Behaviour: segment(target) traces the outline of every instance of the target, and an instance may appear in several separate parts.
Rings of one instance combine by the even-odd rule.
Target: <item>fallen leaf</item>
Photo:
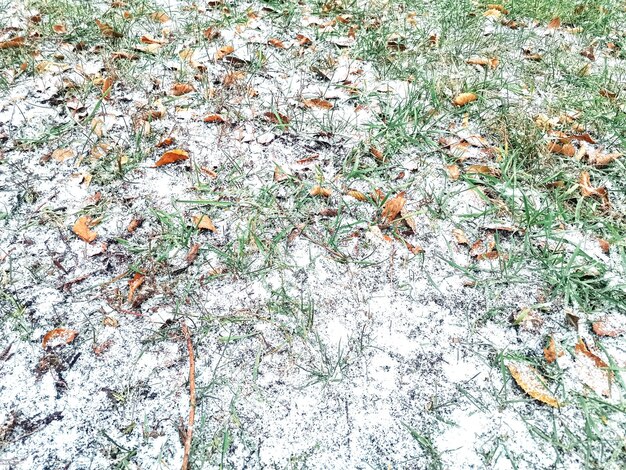
[[[57,161],[58,162],[64,162],[64,161],[75,157],[76,155],[75,151],[73,149],[65,148],[61,148],[54,150],[51,155],[51,158]]]
[[[129,224],[126,230],[130,233],[134,233],[136,229],[140,227],[144,220],[141,218],[133,218]]]
[[[171,136],[162,140],[156,144],[156,147],[159,148],[163,148],[171,145],[175,142],[175,138]]]
[[[589,153],[589,163],[597,167],[603,167],[607,166],[622,156],[622,154],[617,152],[611,153],[604,153],[596,151]]]
[[[410,228],[413,234],[414,234],[418,233],[417,226],[415,219],[410,211],[405,206],[400,210],[400,215],[405,224]]]
[[[148,35],[142,35],[139,41],[145,44],[153,44],[164,45],[168,43],[168,41],[163,39],[156,39]]]
[[[155,164],[156,167],[158,167],[180,161],[187,160],[189,156],[188,152],[182,149],[176,149],[165,152],[161,157]]]
[[[598,239],[598,243],[601,249],[605,254],[609,254],[610,250],[610,245],[608,241],[604,239]]]
[[[268,41],[268,45],[275,47],[275,48],[284,49],[285,47],[284,43],[280,40],[275,38],[270,38]]]
[[[451,165],[447,165],[446,168],[449,177],[453,180],[457,180],[460,178],[461,172],[460,174],[460,169],[457,165],[453,164]]]
[[[604,203],[608,203],[608,190],[604,187],[599,187],[595,188],[591,185],[589,172],[583,171],[580,175],[579,180],[579,184],[582,196],[585,197],[591,197],[596,196],[600,198]]]
[[[158,12],[154,12],[149,15],[151,19],[157,22],[164,23],[169,22],[170,18],[165,12],[161,11],[156,11]]]
[[[222,123],[226,122],[224,118],[219,114],[208,114],[203,120],[204,122],[211,123]]]
[[[591,61],[595,61],[595,53],[593,45],[590,45],[590,46],[582,50],[581,49],[580,55],[590,60]]]
[[[543,385],[547,382],[545,378],[541,376],[537,370],[525,362],[519,362],[513,363],[511,362],[506,365],[511,375],[520,388],[533,398],[552,407],[560,407],[560,404],[554,395]]]
[[[80,216],[75,223],[72,229],[75,234],[80,238],[85,241],[89,243],[93,242],[97,238],[98,234],[90,229],[94,226],[93,220],[88,216]]]
[[[123,37],[123,35],[114,29],[112,26],[97,19],[95,19],[95,22],[100,30],[102,35],[107,38],[119,38]]]
[[[212,232],[216,232],[217,230],[211,218],[206,215],[199,216],[192,216],[193,225],[200,229],[208,230]]]
[[[400,213],[406,202],[405,194],[404,190],[391,199],[387,200],[383,207],[382,213],[382,217],[387,223],[391,223],[398,215]]]
[[[615,337],[626,333],[626,316],[619,314],[610,314],[592,323],[592,329],[596,335],[601,336]]]
[[[171,90],[171,94],[174,96],[179,96],[195,91],[194,87],[192,85],[183,83],[176,83],[172,86]]]
[[[384,154],[381,150],[374,146],[370,146],[369,151],[372,156],[377,160],[380,161],[384,161]]]
[[[495,176],[496,177],[500,175],[500,171],[498,169],[494,168],[484,165],[471,165],[466,168],[466,174],[479,174],[491,176]]]
[[[477,100],[478,98],[476,94],[469,92],[465,93],[462,93],[458,95],[453,99],[452,103],[456,106],[464,106],[472,102]]]
[[[278,112],[273,112],[269,111],[271,112],[265,112],[264,115],[269,121],[275,124],[282,125],[288,125],[290,122],[290,118]]]
[[[297,40],[300,46],[308,46],[312,44],[312,43],[311,39],[306,36],[301,34],[297,34],[296,36],[296,40]]]
[[[134,46],[134,49],[138,51],[150,54],[156,54],[163,46],[159,44],[142,44]]]
[[[332,190],[328,188],[321,187],[320,185],[316,185],[311,189],[309,194],[312,196],[329,197],[332,195]]]
[[[561,24],[561,21],[559,17],[555,17],[548,23],[547,28],[547,29],[552,30],[560,28]]]
[[[487,10],[488,9],[496,10],[505,15],[507,15],[509,12],[503,5],[499,4],[488,4],[487,6]]]
[[[9,39],[5,41],[0,42],[0,49],[16,48],[25,46],[25,40],[26,38],[22,36],[18,37],[14,37]]]
[[[56,24],[52,26],[53,31],[58,34],[66,34],[67,32],[66,26],[63,24]]]
[[[593,390],[599,395],[610,396],[611,382],[613,375],[609,368],[608,364],[598,356],[589,350],[583,339],[581,337],[575,346],[576,370],[578,376],[583,383]]]
[[[419,254],[424,253],[424,249],[421,246],[417,245],[413,245],[410,243],[405,241],[405,244],[408,250],[413,254]]]
[[[614,99],[617,97],[617,93],[611,91],[607,89],[603,88],[604,89],[599,90],[599,94],[603,97],[610,99]]]
[[[543,350],[545,359],[549,363],[553,363],[557,358],[556,342],[552,336],[550,336],[548,346]]]
[[[233,72],[228,72],[224,77],[222,81],[222,82],[225,87],[229,87],[233,85],[237,82],[243,80],[241,79],[245,78],[245,73],[242,71],[231,71]]]
[[[137,55],[127,51],[116,51],[111,53],[110,58],[113,60],[125,59],[126,60],[137,60],[138,56]]]
[[[190,265],[194,262],[198,255],[201,245],[198,243],[194,243],[190,248],[190,249],[187,254],[186,258],[186,262],[189,266]]]
[[[215,54],[215,61],[220,60],[229,55],[233,53],[235,49],[232,45],[227,45],[225,46],[220,48]]]
[[[79,332],[74,330],[63,328],[56,328],[49,331],[44,335],[42,342],[42,348],[45,349],[49,346],[53,347],[66,344],[70,344],[75,339]]]
[[[470,65],[477,65],[489,67],[491,69],[496,69],[499,64],[499,59],[494,57],[490,58],[484,57],[471,57],[465,61]]]
[[[212,40],[217,38],[221,34],[217,30],[211,27],[209,27],[203,31],[203,36],[208,40]]]
[[[367,197],[361,192],[353,189],[349,189],[346,193],[347,195],[352,197],[357,200],[362,202],[367,200]]]
[[[333,108],[333,103],[324,99],[314,98],[312,99],[307,99],[303,100],[303,103],[305,107],[310,108],[318,108],[328,110]]]
[[[140,273],[135,273],[133,277],[129,282],[129,290],[127,300],[130,303],[132,300],[135,292],[143,283],[145,279],[145,275],[144,275]]]
[[[469,246],[469,241],[465,234],[463,230],[457,228],[452,230],[452,233],[456,241],[459,245],[465,245]]]
[[[114,78],[111,76],[107,76],[109,77],[105,78],[102,84],[102,94],[104,99],[106,100],[110,100],[110,93],[112,89],[114,82]]]

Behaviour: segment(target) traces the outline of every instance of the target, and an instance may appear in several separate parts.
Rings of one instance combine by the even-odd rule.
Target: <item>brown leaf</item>
[[[454,229],[453,228],[452,233],[456,241],[459,245],[465,245],[469,246],[469,241],[466,236],[463,230],[459,229]]]
[[[276,38],[271,38],[268,40],[268,44],[271,46],[276,47],[274,48],[284,49],[285,47],[284,43],[280,40]]]
[[[487,6],[487,10],[488,9],[496,10],[505,15],[507,15],[509,12],[503,5],[499,4],[488,4]]]
[[[164,23],[169,22],[170,18],[165,12],[161,11],[158,11],[154,12],[149,15],[151,19],[157,22]]]
[[[212,232],[217,232],[217,229],[214,224],[211,218],[206,215],[199,216],[192,216],[193,225],[200,229],[208,230]]]
[[[163,39],[156,39],[148,35],[144,35],[140,38],[140,42],[144,43],[145,44],[153,44],[164,45],[168,43],[168,41]]]
[[[126,230],[130,233],[134,233],[137,228],[140,227],[143,222],[143,218],[133,218],[129,224]]]
[[[208,40],[212,40],[217,38],[221,34],[217,30],[211,27],[209,27],[203,31],[203,36]]]
[[[543,349],[545,359],[548,363],[552,363],[556,360],[557,356],[556,343],[552,335],[549,339],[549,343],[547,347]]]
[[[384,161],[384,154],[381,150],[374,146],[370,146],[369,151],[372,156],[377,160],[380,161]]]
[[[469,92],[465,93],[462,93],[456,96],[452,101],[452,103],[456,106],[464,106],[472,102],[477,100],[478,98],[476,94]]]
[[[500,171],[498,169],[494,168],[484,165],[471,165],[467,167],[466,172],[468,174],[479,174],[492,176],[496,177],[500,175]]]
[[[318,108],[328,110],[333,108],[333,103],[324,99],[314,98],[312,99],[307,99],[303,100],[303,103],[305,107],[310,108]]]
[[[171,145],[175,142],[175,138],[171,136],[170,136],[157,143],[156,146],[158,148],[163,148]]]
[[[328,188],[321,187],[320,185],[316,185],[311,189],[309,194],[312,196],[329,197],[332,195],[332,190]]]
[[[589,350],[586,344],[582,338],[579,338],[579,340],[575,346],[575,352],[582,354],[591,359],[594,363],[596,367],[603,368],[608,368],[608,366],[605,361],[604,361],[598,356]]]
[[[604,153],[595,151],[597,152],[590,152],[589,159],[589,163],[597,167],[602,167],[607,166],[622,156],[622,154],[617,152],[611,153]]]
[[[85,241],[89,243],[93,242],[97,238],[98,234],[90,229],[94,226],[93,220],[88,216],[81,216],[75,223],[72,229],[75,234],[80,238]]]
[[[106,100],[110,100],[110,93],[112,89],[115,79],[111,76],[107,76],[109,77],[105,78],[102,84],[102,94],[104,99]]]
[[[135,54],[127,51],[115,51],[111,53],[110,58],[113,60],[125,59],[126,60],[137,60],[138,58],[139,57]]]
[[[575,369],[580,380],[599,395],[610,396],[611,382],[614,374],[608,368],[608,364],[598,356],[589,350],[581,337],[575,347],[576,367]]]
[[[242,71],[231,71],[233,72],[228,72],[224,77],[222,81],[222,82],[225,87],[229,87],[233,85],[237,82],[243,80],[241,79],[245,78],[245,73]]]
[[[174,96],[179,96],[195,91],[195,89],[192,85],[183,83],[176,83],[172,86],[171,93]]]
[[[599,187],[595,188],[591,185],[589,172],[583,171],[580,175],[579,179],[579,183],[581,194],[585,197],[591,197],[596,196],[600,198],[604,203],[608,203],[608,190],[604,187]]]
[[[419,254],[424,253],[424,249],[421,246],[417,245],[413,245],[410,243],[406,241],[405,240],[405,244],[408,250],[413,254]]]
[[[626,315],[612,314],[604,317],[596,321],[592,324],[592,329],[596,335],[601,336],[615,337],[626,333]]]
[[[55,33],[60,34],[66,34],[67,32],[66,26],[63,24],[56,24],[52,26],[52,29]]]
[[[224,118],[219,114],[208,114],[203,120],[204,122],[211,123],[222,123],[226,122]]]
[[[215,54],[215,60],[220,60],[229,55],[233,53],[235,49],[232,45],[227,45],[225,46],[220,48]]]
[[[9,39],[5,41],[0,42],[0,49],[16,48],[25,46],[25,40],[26,38],[22,36],[18,37],[14,37]]]
[[[520,362],[512,363],[506,365],[518,386],[534,399],[553,407],[560,407],[560,404],[554,395],[543,385],[547,382],[545,378],[541,376],[537,370],[525,362]]]
[[[129,290],[127,300],[130,304],[131,303],[135,292],[143,283],[145,279],[145,275],[139,273],[135,273],[133,277],[129,282]]]
[[[324,217],[334,217],[338,215],[338,210],[334,208],[325,208],[321,210],[319,214]]]
[[[457,165],[453,164],[451,165],[447,165],[446,168],[449,177],[453,180],[457,180],[460,178],[461,172],[460,174],[460,169]]]
[[[65,344],[69,344],[75,339],[79,332],[74,330],[63,328],[56,328],[49,331],[44,335],[42,342],[42,348],[45,349],[49,346],[53,347]]]
[[[361,192],[353,189],[349,189],[346,193],[347,195],[352,197],[362,202],[367,200],[367,197]]]
[[[610,99],[614,99],[617,97],[617,93],[611,91],[607,89],[604,88],[599,91],[599,94],[603,97]]]
[[[548,23],[547,28],[548,29],[552,30],[557,29],[561,27],[561,21],[559,17],[555,17]]]
[[[608,241],[604,239],[598,239],[598,243],[601,249],[605,254],[609,254],[610,250],[610,245]]]
[[[182,149],[176,149],[165,152],[161,157],[155,164],[156,167],[158,167],[180,161],[187,160],[189,156],[188,152]]]
[[[198,255],[201,245],[198,243],[194,243],[187,254],[186,259],[187,264],[190,265],[194,262]]]
[[[264,115],[269,121],[275,124],[282,125],[288,125],[290,122],[290,118],[278,112],[274,112],[268,111],[270,112],[265,112]]]
[[[404,190],[391,199],[387,200],[383,207],[382,213],[382,217],[387,223],[391,223],[398,215],[400,213],[406,202],[405,194]]]
[[[76,155],[75,151],[73,149],[65,148],[59,148],[55,150],[51,153],[51,158],[57,161],[58,162],[62,162],[68,159],[74,158]]]
[[[312,44],[312,43],[311,39],[306,36],[301,34],[297,34],[296,36],[296,40],[297,40],[300,46],[308,46]]]
[[[102,35],[107,38],[119,38],[123,37],[123,35],[114,29],[112,26],[97,19],[95,19],[95,22],[100,30]]]
[[[491,69],[496,69],[499,64],[499,59],[495,57],[490,58],[484,57],[471,57],[465,61],[470,65],[479,65],[488,67]]]

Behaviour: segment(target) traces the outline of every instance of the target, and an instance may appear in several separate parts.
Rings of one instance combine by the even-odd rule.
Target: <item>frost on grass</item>
[[[0,14],[0,321],[0,462],[14,468],[151,468],[180,466],[189,404],[187,351],[179,325],[184,317],[194,336],[198,406],[191,455],[192,468],[388,468],[512,468],[618,466],[624,458],[624,264],[624,192],[621,123],[624,64],[618,12],[584,7],[546,12],[525,1],[510,7],[463,2],[83,2],[68,0],[61,2],[11,2]]]

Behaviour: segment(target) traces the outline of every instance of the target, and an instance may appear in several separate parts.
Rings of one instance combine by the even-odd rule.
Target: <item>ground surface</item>
[[[623,468],[626,461],[626,343],[626,194],[624,152],[626,140],[626,6],[623,1],[508,1],[501,6],[475,1],[168,1],[0,0],[0,468],[180,468],[189,406],[189,358],[180,323],[190,326],[195,357],[197,405],[190,468]]]

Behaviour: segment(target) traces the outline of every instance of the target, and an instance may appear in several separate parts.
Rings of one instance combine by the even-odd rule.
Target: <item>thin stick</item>
[[[185,436],[184,455],[181,470],[188,470],[189,466],[190,451],[191,447],[196,405],[195,382],[195,367],[193,346],[190,332],[183,318],[181,325],[182,332],[186,340],[189,357],[189,376],[190,398],[190,407],[188,420],[188,424]]]

